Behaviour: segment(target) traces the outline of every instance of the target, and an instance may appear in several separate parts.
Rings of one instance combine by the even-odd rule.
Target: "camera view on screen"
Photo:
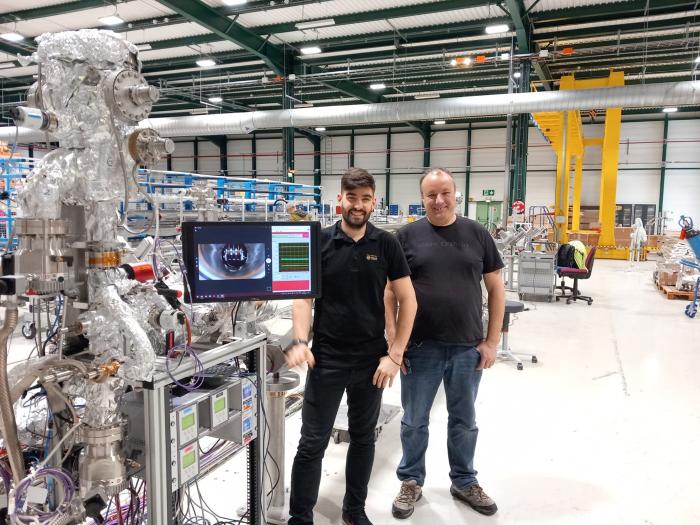
[[[202,280],[251,279],[261,279],[265,277],[265,243],[237,243],[233,242],[224,244],[199,244],[199,271]]]

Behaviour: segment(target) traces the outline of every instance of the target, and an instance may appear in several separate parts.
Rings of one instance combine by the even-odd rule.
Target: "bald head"
[[[453,189],[456,193],[456,184],[453,176],[450,171],[444,168],[430,168],[425,170],[419,181],[419,186],[422,196],[423,192],[423,183],[427,177],[436,178],[443,178],[447,177],[452,181]]]
[[[453,176],[448,170],[440,168],[431,168],[424,173],[420,180],[420,185],[422,200],[429,222],[436,226],[446,226],[452,224],[456,219],[455,209],[456,207],[456,185]]]

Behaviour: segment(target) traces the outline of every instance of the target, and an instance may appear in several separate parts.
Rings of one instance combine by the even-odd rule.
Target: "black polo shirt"
[[[313,330],[314,334],[312,351],[318,367],[327,368],[352,368],[360,366],[376,366],[379,358],[386,354],[384,306],[383,300],[386,283],[410,275],[410,271],[401,247],[396,237],[367,223],[365,235],[356,242],[344,233],[338,221],[335,225],[323,229],[321,236],[322,260],[322,297],[315,301]]]

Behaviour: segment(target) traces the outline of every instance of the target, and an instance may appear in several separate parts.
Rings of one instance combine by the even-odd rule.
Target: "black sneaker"
[[[497,511],[497,506],[493,499],[488,496],[478,484],[474,484],[459,490],[453,484],[450,489],[452,496],[466,503],[479,513],[489,516],[495,514]]]
[[[342,521],[344,525],[373,525],[367,516],[364,510],[354,511],[350,512],[343,510],[342,515]]]
[[[414,511],[415,504],[422,496],[422,488],[417,484],[416,480],[408,480],[402,482],[400,490],[392,505],[392,515],[398,519],[405,519],[411,516]]]

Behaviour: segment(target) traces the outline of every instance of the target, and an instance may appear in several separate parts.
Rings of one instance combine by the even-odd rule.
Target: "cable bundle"
[[[15,490],[14,501],[15,512],[13,516],[16,521],[20,523],[34,524],[38,523],[47,525],[52,524],[61,519],[70,518],[72,514],[70,510],[71,503],[76,494],[74,482],[70,474],[62,468],[44,467],[25,478],[18,484]],[[57,505],[56,509],[51,512],[37,511],[29,513],[25,510],[27,491],[34,481],[43,478],[51,478],[59,482],[63,490],[61,503]]]

